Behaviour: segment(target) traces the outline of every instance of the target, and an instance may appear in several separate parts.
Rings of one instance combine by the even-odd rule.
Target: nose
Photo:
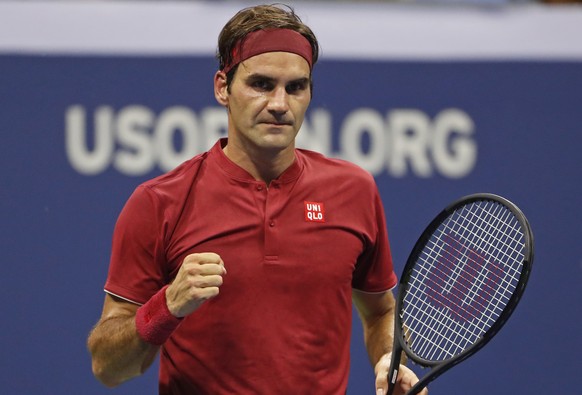
[[[268,110],[273,113],[278,114],[285,114],[289,109],[288,93],[284,87],[278,87],[272,91],[270,97],[269,96]]]

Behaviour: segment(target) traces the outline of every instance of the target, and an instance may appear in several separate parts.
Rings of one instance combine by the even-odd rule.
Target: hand
[[[183,317],[188,315],[200,307],[205,301],[219,295],[219,288],[223,282],[223,276],[227,273],[223,262],[220,256],[214,253],[197,253],[188,255],[184,260],[173,282],[166,290],[166,299],[168,308],[173,315],[177,317]]]
[[[376,379],[375,383],[376,387],[376,395],[383,395],[388,393],[388,376],[392,353],[388,353],[383,355],[376,365],[375,368]],[[419,381],[415,373],[404,365],[400,364],[397,380],[395,384],[395,389],[392,395],[404,395]],[[418,395],[428,395],[428,391],[425,387]]]

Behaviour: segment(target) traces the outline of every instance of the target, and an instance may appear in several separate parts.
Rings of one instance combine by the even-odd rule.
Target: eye
[[[295,81],[291,83],[286,86],[286,90],[288,94],[298,93],[307,89],[308,83],[305,79],[300,81]]]
[[[251,81],[250,86],[255,89],[257,90],[264,91],[268,91],[273,89],[273,85],[269,80],[265,79],[256,79]]]

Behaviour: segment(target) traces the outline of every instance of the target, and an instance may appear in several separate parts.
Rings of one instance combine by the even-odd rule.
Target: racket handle
[[[387,395],[392,395],[394,391],[394,385],[396,382],[399,372],[401,355],[402,351],[400,347],[394,347],[392,352],[390,368],[388,374],[388,390]]]

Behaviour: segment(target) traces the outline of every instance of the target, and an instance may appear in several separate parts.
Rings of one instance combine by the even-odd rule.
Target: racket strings
[[[404,335],[411,350],[422,358],[430,360],[443,360],[453,357],[476,342],[495,322],[507,304],[519,281],[524,254],[524,235],[519,222],[510,210],[497,202],[477,201],[464,206],[451,214],[433,234],[420,253],[412,273],[400,316],[404,325]]]
[[[465,331],[460,331],[448,325],[441,319],[438,320],[440,326],[433,327],[437,332],[441,332],[445,330],[449,331],[454,336],[449,339],[444,339],[448,341],[445,347],[441,347],[430,338],[421,334],[417,334],[416,341],[420,340],[425,342],[422,349],[413,345],[419,353],[424,353],[428,347],[432,347],[432,353],[427,355],[429,359],[435,359],[435,353],[438,351],[444,353],[438,357],[439,359],[453,357],[457,352],[450,352],[452,345],[463,344],[472,344],[477,340],[482,331],[471,330],[491,324],[490,320],[485,322],[482,318],[487,318],[488,314],[480,317],[465,309],[464,313],[474,319],[481,320],[478,324]],[[475,282],[475,288],[482,289],[490,297],[494,296],[488,290],[493,288],[479,280]],[[460,270],[456,270],[451,277],[455,280],[455,276],[461,276]],[[463,294],[470,294],[469,289],[461,289]],[[443,287],[443,292],[452,292],[450,288]],[[448,304],[457,303],[450,299],[447,300]],[[457,248],[454,252],[460,252]],[[443,278],[445,273],[441,273]],[[469,270],[473,269],[472,266]]]
[[[499,284],[499,297],[491,296],[492,311],[497,312],[496,317],[502,312],[518,284],[521,273],[522,263],[525,257],[524,251],[525,247],[524,235],[519,221],[514,217],[513,213],[502,205],[497,204],[499,211],[505,211],[505,216],[490,216],[490,222],[493,229],[498,229],[495,233],[489,232],[490,237],[481,243],[476,243],[476,247],[482,249],[486,256],[490,256],[496,262],[505,262],[504,267],[500,268],[502,270],[507,269],[504,277],[500,271],[492,271],[491,275],[495,277],[493,284]],[[493,242],[500,243],[507,248],[494,248]],[[482,210],[482,206],[476,206],[476,210]],[[487,291],[490,287],[482,288]]]
[[[499,275],[499,271],[493,270],[488,274],[495,278],[493,282],[504,286],[506,291],[518,281],[520,272],[514,269],[521,269],[520,265],[524,257],[522,248],[518,250],[517,245],[523,246],[523,240],[515,237],[516,235],[523,236],[520,232],[521,228],[515,226],[520,224],[514,220],[511,224],[507,219],[513,219],[511,212],[506,209],[505,217],[498,216],[484,219],[490,221],[491,227],[498,229],[500,234],[507,236],[506,240],[501,240],[485,228],[479,227],[485,237],[481,236],[478,232],[469,234],[479,239],[466,238],[467,241],[478,249],[484,252],[484,256],[490,256],[494,262],[505,262],[512,261],[518,265],[507,265],[508,272],[506,276]],[[466,265],[464,271],[474,271],[482,269],[474,267],[481,264],[470,256],[467,258],[472,265]],[[484,284],[476,283],[478,289],[488,292],[492,287],[488,284]],[[452,217],[452,222],[459,228],[466,232],[470,232],[469,228],[463,224],[456,222]],[[493,248],[493,242],[506,244],[507,248]],[[460,272],[464,269],[460,266],[455,269]],[[461,255],[462,251],[457,248],[455,252]],[[449,228],[452,233],[455,229]],[[507,254],[511,250],[513,254]],[[477,217],[478,221],[482,217]],[[470,223],[475,225],[475,221]],[[482,282],[483,277],[479,278]],[[466,220],[469,216],[463,218]]]
[[[467,257],[468,263],[465,267],[459,266],[454,268],[453,273],[449,274],[445,273],[439,266],[431,268],[436,275],[441,279],[445,279],[446,284],[441,291],[449,294],[453,294],[452,284],[459,283],[459,277],[465,274],[475,278],[476,280],[473,286],[492,298],[494,289],[491,285],[483,281],[484,276],[479,276],[478,270],[484,269],[481,266],[475,267],[479,262],[469,256]],[[505,290],[511,285],[495,271],[490,271],[489,275],[493,277],[494,283],[506,283]],[[455,259],[458,259],[458,255],[462,253],[461,249],[449,242],[448,244],[455,254]],[[475,293],[470,293],[468,289],[457,289],[470,297]],[[442,256],[442,252],[426,247],[437,256]],[[450,266],[455,262],[449,258],[445,258]],[[471,240],[475,246],[482,246],[482,243],[477,243]],[[472,315],[470,311],[464,310],[465,314]],[[514,275],[509,275],[510,278],[516,279]],[[487,240],[481,238],[482,241],[487,242]],[[485,250],[486,254],[491,251]],[[473,315],[472,318],[479,318]],[[460,282],[461,286],[464,283]],[[492,255],[495,259],[497,257]]]
[[[404,336],[409,342],[409,347],[418,355],[429,360],[443,360],[454,356],[463,350],[462,344],[473,344],[479,336],[470,330],[460,330],[455,323],[450,321],[444,313],[437,311],[429,315],[425,310],[432,307],[427,304],[422,307],[422,303],[416,305],[417,312],[409,312],[401,317],[406,321],[406,328],[404,331]],[[446,336],[434,336],[434,333],[441,333],[446,330],[449,334]],[[427,319],[432,321],[431,327],[425,327]]]
[[[474,273],[470,273],[470,270],[476,270],[474,266],[476,262],[469,257],[468,258],[468,263],[464,269],[465,271],[465,275],[469,274],[469,277],[476,277],[477,280],[474,285],[483,292],[488,293],[490,298],[492,296],[489,291],[491,287],[479,280],[478,274]],[[466,286],[465,289],[455,290],[462,295],[466,294],[471,295],[468,288],[467,290]],[[456,271],[450,274],[450,276],[453,280],[461,274],[460,270],[456,270]],[[450,287],[447,291],[446,285],[441,292],[446,293],[448,290],[450,295],[455,295],[449,291],[453,291]],[[461,252],[458,248],[454,248],[454,254],[458,255],[457,254]],[[473,240],[471,240],[474,244],[478,246],[482,245],[482,243],[478,243]],[[465,309],[463,313],[469,315],[473,314]],[[494,271],[489,274],[499,277]],[[454,303],[450,298],[447,301],[447,303]],[[457,284],[463,284],[463,282],[459,282],[457,278]],[[466,227],[463,223],[460,228]],[[486,240],[482,236],[481,241]],[[499,278],[493,281],[499,282]],[[458,225],[459,223],[455,221],[452,221]],[[454,259],[459,259],[456,255]],[[452,283],[450,278],[448,282]],[[498,224],[494,224],[495,226],[499,226]],[[453,255],[453,252],[448,254]],[[472,318],[475,318],[474,314]]]
[[[523,237],[523,233],[520,225],[511,212],[503,206],[498,204],[497,210],[504,211],[505,216],[503,217],[497,212],[485,211],[482,207],[478,206],[474,207],[477,211],[474,213],[470,212],[465,216],[460,217],[466,219],[469,224],[475,225],[478,230],[477,232],[473,231],[470,227],[455,222],[456,225],[470,236],[481,237],[482,234],[490,239],[482,238],[482,243],[474,242],[469,236],[466,240],[481,248],[483,244],[488,245],[490,249],[494,246],[493,242],[503,243],[507,248],[497,248],[495,252],[499,254],[495,256],[499,261],[512,260],[520,262],[523,258],[523,248],[524,244]],[[484,227],[479,225],[479,221],[488,226]],[[469,221],[471,217],[476,219],[473,221]],[[494,229],[494,233],[489,230]],[[485,250],[486,253],[490,251]]]
[[[449,303],[452,301],[449,299],[448,302]],[[467,291],[465,290],[464,290],[462,291]]]

